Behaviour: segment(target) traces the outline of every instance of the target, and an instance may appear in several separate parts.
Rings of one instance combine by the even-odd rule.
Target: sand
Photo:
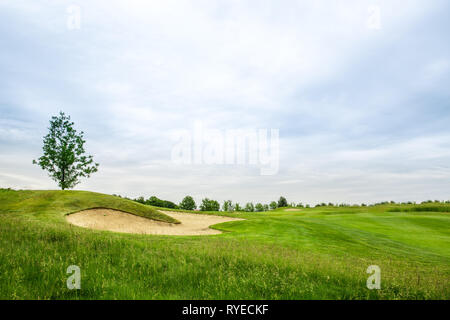
[[[181,222],[181,224],[174,224],[152,220],[116,210],[110,209],[89,209],[70,214],[66,216],[67,221],[72,224],[77,226],[99,230],[105,230],[117,232],[142,234],[165,235],[211,235],[223,233],[221,231],[208,228],[212,225],[225,222],[244,220],[242,219],[210,215],[165,211],[160,211],[172,217]]]

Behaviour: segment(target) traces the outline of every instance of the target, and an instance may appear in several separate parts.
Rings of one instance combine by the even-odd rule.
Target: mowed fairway
[[[111,208],[149,218],[173,223],[177,221],[153,208],[109,195],[79,191],[15,191],[1,189],[0,194],[0,299],[450,299],[450,214],[446,212],[402,212],[400,206],[386,206],[343,208],[324,207],[294,211],[281,209],[263,213],[233,213],[226,216],[246,219],[218,224],[213,227],[225,232],[221,234],[202,236],[139,235],[86,229],[69,224],[65,218],[66,214],[90,208]],[[381,290],[368,290],[366,268],[371,265],[378,265],[381,269]],[[67,268],[72,264],[81,268],[81,290],[67,290]],[[389,212],[393,207],[401,212]]]

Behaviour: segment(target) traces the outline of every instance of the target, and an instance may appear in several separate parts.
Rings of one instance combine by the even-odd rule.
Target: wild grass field
[[[450,299],[450,209],[436,204],[423,211],[413,206],[386,205],[343,208],[327,207],[293,210],[280,209],[258,213],[233,213],[225,215],[246,219],[213,226],[225,232],[219,235],[199,236],[163,236],[128,234],[91,230],[70,225],[65,218],[66,214],[89,208],[112,208],[160,221],[177,222],[153,208],[114,196],[82,191],[18,191],[2,189],[0,193],[0,299]],[[366,288],[367,268],[371,265],[378,265],[381,270],[381,290],[370,290]],[[68,275],[65,271],[70,264],[81,268],[81,290],[70,290],[65,286]]]

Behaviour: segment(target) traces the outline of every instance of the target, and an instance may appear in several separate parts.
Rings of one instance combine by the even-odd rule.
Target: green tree
[[[287,207],[288,205],[286,198],[285,198],[282,196],[281,196],[278,201],[277,205],[279,208],[282,207]]]
[[[170,201],[160,199],[155,196],[151,196],[150,198],[145,201],[145,204],[153,206],[161,207],[165,208],[169,208],[178,209],[178,206],[174,203]]]
[[[193,210],[197,208],[196,204],[194,200],[191,196],[186,196],[181,202],[179,206],[181,209],[188,210]]]
[[[213,200],[206,198],[202,200],[202,204],[200,206],[200,210],[203,211],[219,211],[220,209],[220,203],[215,200]]]
[[[234,211],[242,211],[242,209],[239,203],[236,203],[234,206]]]
[[[277,208],[277,203],[278,202],[272,201],[269,206],[271,210],[273,210]]]
[[[141,196],[135,199],[133,200],[142,204],[145,204],[145,200],[143,196]]]
[[[43,154],[37,161],[33,159],[33,164],[37,164],[44,170],[48,171],[50,177],[55,181],[62,190],[72,188],[79,183],[81,177],[89,178],[91,174],[98,171],[99,164],[93,162],[93,156],[89,155],[85,155],[83,132],[78,133],[74,128],[74,123],[70,121],[70,116],[67,116],[61,111],[58,116],[53,116],[50,122],[49,133],[43,139]]]
[[[269,211],[269,205],[265,204],[262,206],[264,207],[264,211]]]
[[[254,208],[255,210],[253,203],[249,202],[251,203],[247,203],[245,207],[244,211],[249,212],[254,212]]]
[[[262,212],[264,211],[264,207],[261,203],[257,203],[255,206],[255,211],[258,212]]]
[[[224,201],[224,202],[222,206],[222,210],[226,212],[229,212],[234,210],[233,205],[231,200],[228,200]]]

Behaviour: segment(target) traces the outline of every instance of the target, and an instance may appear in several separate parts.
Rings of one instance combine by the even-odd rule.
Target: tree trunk
[[[65,171],[63,168],[62,172],[62,176],[61,185],[62,190],[66,189],[65,188],[64,186],[65,178]]]

